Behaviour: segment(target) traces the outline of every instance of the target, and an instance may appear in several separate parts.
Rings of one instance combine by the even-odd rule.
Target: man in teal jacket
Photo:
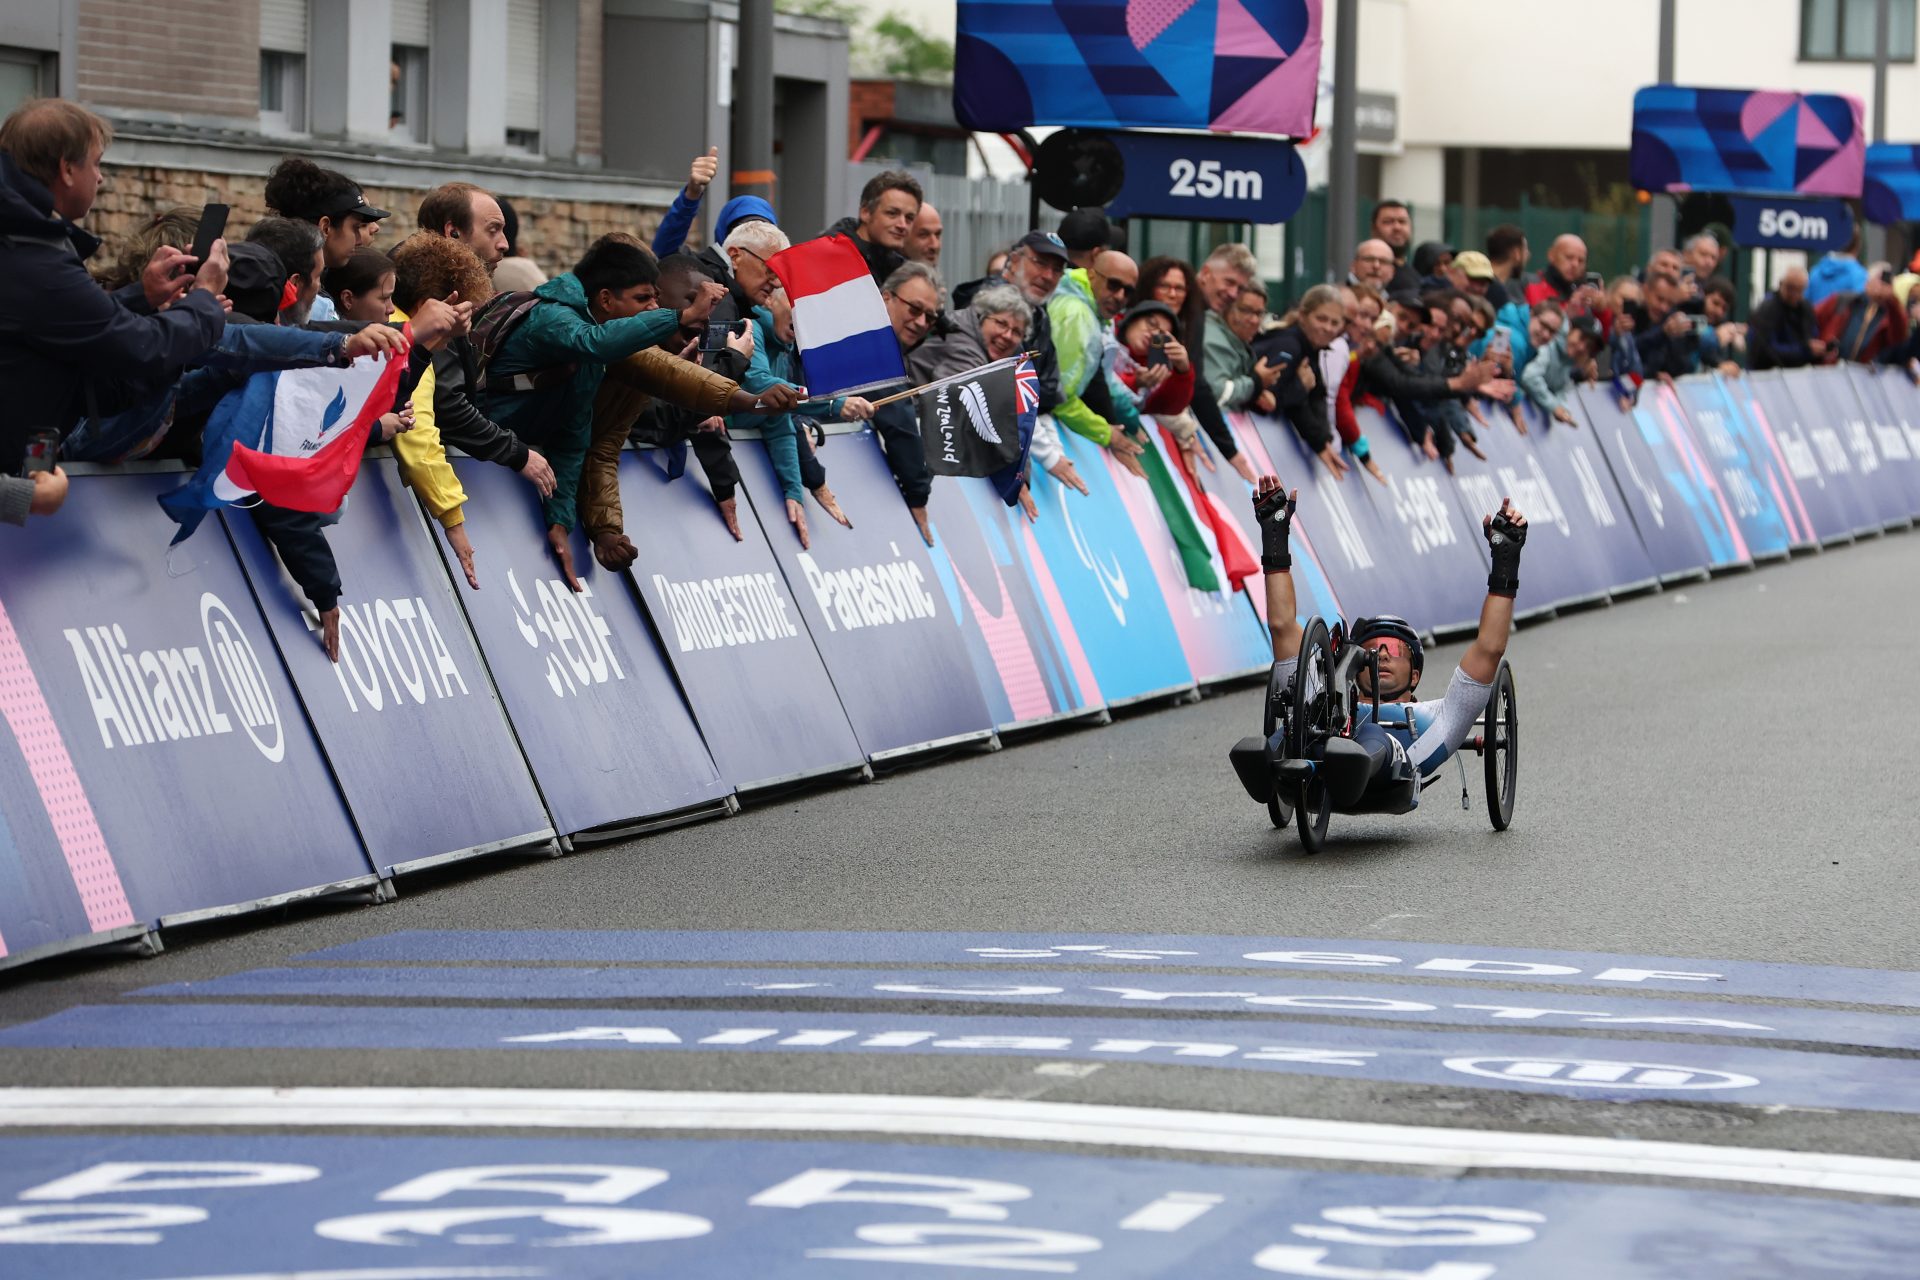
[[[535,291],[540,300],[507,335],[487,363],[483,396],[487,416],[545,455],[555,474],[554,492],[543,501],[549,544],[570,588],[578,590],[568,539],[576,523],[575,500],[583,461],[591,439],[592,408],[607,365],[659,343],[683,325],[700,326],[724,288],[709,283],[686,310],[648,309],[657,280],[657,260],[634,240],[615,234],[596,241],[571,272],[556,276]]]

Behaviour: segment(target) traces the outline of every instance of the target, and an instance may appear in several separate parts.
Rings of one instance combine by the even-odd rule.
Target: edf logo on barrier
[[[117,623],[62,630],[73,655],[104,747],[137,746],[231,733],[237,716],[241,728],[267,761],[281,764],[285,755],[285,736],[274,695],[258,656],[237,618],[216,594],[202,594],[199,605],[205,647],[191,645],[135,650],[124,627]],[[215,696],[213,676],[217,674],[231,717]]]
[[[550,643],[555,651],[545,655],[546,681],[556,698],[579,692],[581,688],[627,678],[614,650],[609,625],[594,611],[592,586],[583,581],[577,594],[558,579],[536,579],[534,584],[539,613],[531,608],[512,568],[507,576],[515,607],[515,625],[528,645],[538,650]]]

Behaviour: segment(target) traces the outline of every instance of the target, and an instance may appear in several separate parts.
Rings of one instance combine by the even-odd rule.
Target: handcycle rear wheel
[[[1270,674],[1263,720],[1263,739],[1270,743],[1277,728],[1284,723],[1290,711],[1290,686],[1280,678],[1278,662]],[[1284,788],[1276,784],[1267,803],[1270,820],[1275,828],[1284,830],[1293,819],[1293,805],[1281,795]]]
[[[1517,707],[1514,678],[1507,663],[1502,661],[1493,683],[1486,712],[1482,753],[1485,773],[1488,813],[1495,831],[1507,830],[1513,817],[1517,779]]]
[[[1293,685],[1289,725],[1288,756],[1295,759],[1315,759],[1317,749],[1340,732],[1342,726],[1335,722],[1334,657],[1326,621],[1317,617],[1307,623]],[[1316,775],[1300,783],[1295,817],[1302,846],[1308,854],[1316,854],[1324,848],[1332,804],[1328,790]]]

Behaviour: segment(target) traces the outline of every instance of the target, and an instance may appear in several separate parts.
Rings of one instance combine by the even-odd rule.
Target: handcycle
[[[1409,812],[1417,794],[1440,780],[1444,770],[1385,789],[1368,789],[1378,770],[1378,750],[1355,740],[1359,709],[1370,703],[1373,720],[1384,728],[1408,727],[1404,705],[1379,701],[1379,651],[1345,642],[1344,628],[1316,616],[1306,624],[1293,677],[1283,681],[1278,662],[1271,673],[1263,710],[1263,735],[1257,760],[1244,744],[1234,752],[1236,769],[1265,768],[1271,790],[1266,803],[1272,824],[1279,830],[1294,822],[1305,851],[1318,854],[1324,847],[1331,816]],[[1494,830],[1506,831],[1513,817],[1517,779],[1518,720],[1514,678],[1509,664],[1501,658],[1485,710],[1458,751],[1463,810],[1471,807],[1463,752],[1470,751],[1482,757],[1487,811]],[[1369,672],[1370,697],[1359,690],[1360,671]]]

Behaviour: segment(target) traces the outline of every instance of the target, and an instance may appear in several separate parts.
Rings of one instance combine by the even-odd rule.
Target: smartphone
[[[48,430],[33,433],[28,440],[21,470],[21,476],[30,476],[36,473],[52,471],[56,467],[61,439],[60,432]]]
[[[1595,271],[1588,271],[1583,278],[1583,283],[1604,291],[1605,281],[1602,273]]]
[[[214,244],[223,234],[230,215],[230,207],[223,203],[210,203],[205,206],[190,250],[196,271],[200,265],[204,264]]]
[[[1487,349],[1490,353],[1511,354],[1511,340],[1509,332],[1503,325],[1495,328],[1489,340]]]
[[[1164,347],[1168,340],[1168,335],[1156,331],[1151,339],[1145,362],[1146,366],[1165,366],[1169,364],[1169,358]]]
[[[710,320],[706,324],[699,350],[704,353],[714,353],[727,350],[727,340],[736,331],[736,322]]]

